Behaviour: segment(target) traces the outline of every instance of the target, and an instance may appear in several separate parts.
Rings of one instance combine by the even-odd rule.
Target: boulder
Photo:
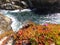
[[[11,23],[12,23],[11,19],[1,14],[0,15],[0,34],[1,34],[7,31],[12,30]]]
[[[21,9],[23,8],[19,6],[14,4],[8,3],[5,4],[2,4],[1,7],[3,9],[10,10]]]
[[[0,3],[1,1],[0,5],[0,9],[11,10],[22,9],[28,7],[20,2],[23,0],[19,1],[21,0],[1,0]]]

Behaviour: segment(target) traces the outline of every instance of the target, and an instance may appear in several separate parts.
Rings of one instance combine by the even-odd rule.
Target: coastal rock
[[[39,13],[42,14],[40,13],[44,14],[48,14],[47,13],[49,14],[54,13],[60,13],[60,0],[26,0],[28,1],[25,0],[23,1],[27,3],[29,8],[31,8],[35,13]]]
[[[60,0],[0,0],[0,9],[15,10],[17,9],[21,9],[19,10],[29,8],[33,10],[39,10],[36,12],[45,13],[52,13],[50,12],[57,13],[55,12],[59,13],[60,11]]]
[[[0,5],[0,9],[11,10],[22,9],[27,7],[23,4],[22,4],[20,0],[1,0],[0,3],[1,1]]]
[[[21,9],[23,8],[17,5],[14,5],[10,3],[5,3],[7,4],[2,4],[1,7],[3,9],[10,10]]]
[[[12,30],[11,25],[12,22],[11,19],[1,14],[0,15],[0,34],[1,34],[7,31]]]

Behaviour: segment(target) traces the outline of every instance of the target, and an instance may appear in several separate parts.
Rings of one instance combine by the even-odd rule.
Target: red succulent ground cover
[[[16,40],[15,45],[53,45],[51,44],[56,45],[60,45],[60,24],[51,24],[47,23],[47,25],[41,25],[33,23],[29,23],[29,24],[21,29],[17,32],[17,36]]]

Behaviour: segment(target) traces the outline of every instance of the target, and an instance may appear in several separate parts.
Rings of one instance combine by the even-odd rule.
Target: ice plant
[[[19,30],[17,33],[18,34],[17,37],[16,41],[19,41],[17,42],[19,43],[16,42],[15,45],[21,45],[19,44],[23,45],[21,44],[32,45],[60,45],[60,24],[50,24],[48,23],[44,25],[37,25],[33,23],[27,24],[30,26],[26,27],[26,26]]]

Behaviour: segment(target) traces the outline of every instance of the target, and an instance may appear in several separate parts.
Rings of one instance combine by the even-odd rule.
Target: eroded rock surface
[[[12,22],[11,19],[1,14],[0,15],[0,34],[9,30],[12,30],[11,25]]]
[[[0,9],[11,10],[22,9],[25,7],[21,2],[20,0],[0,0]]]

